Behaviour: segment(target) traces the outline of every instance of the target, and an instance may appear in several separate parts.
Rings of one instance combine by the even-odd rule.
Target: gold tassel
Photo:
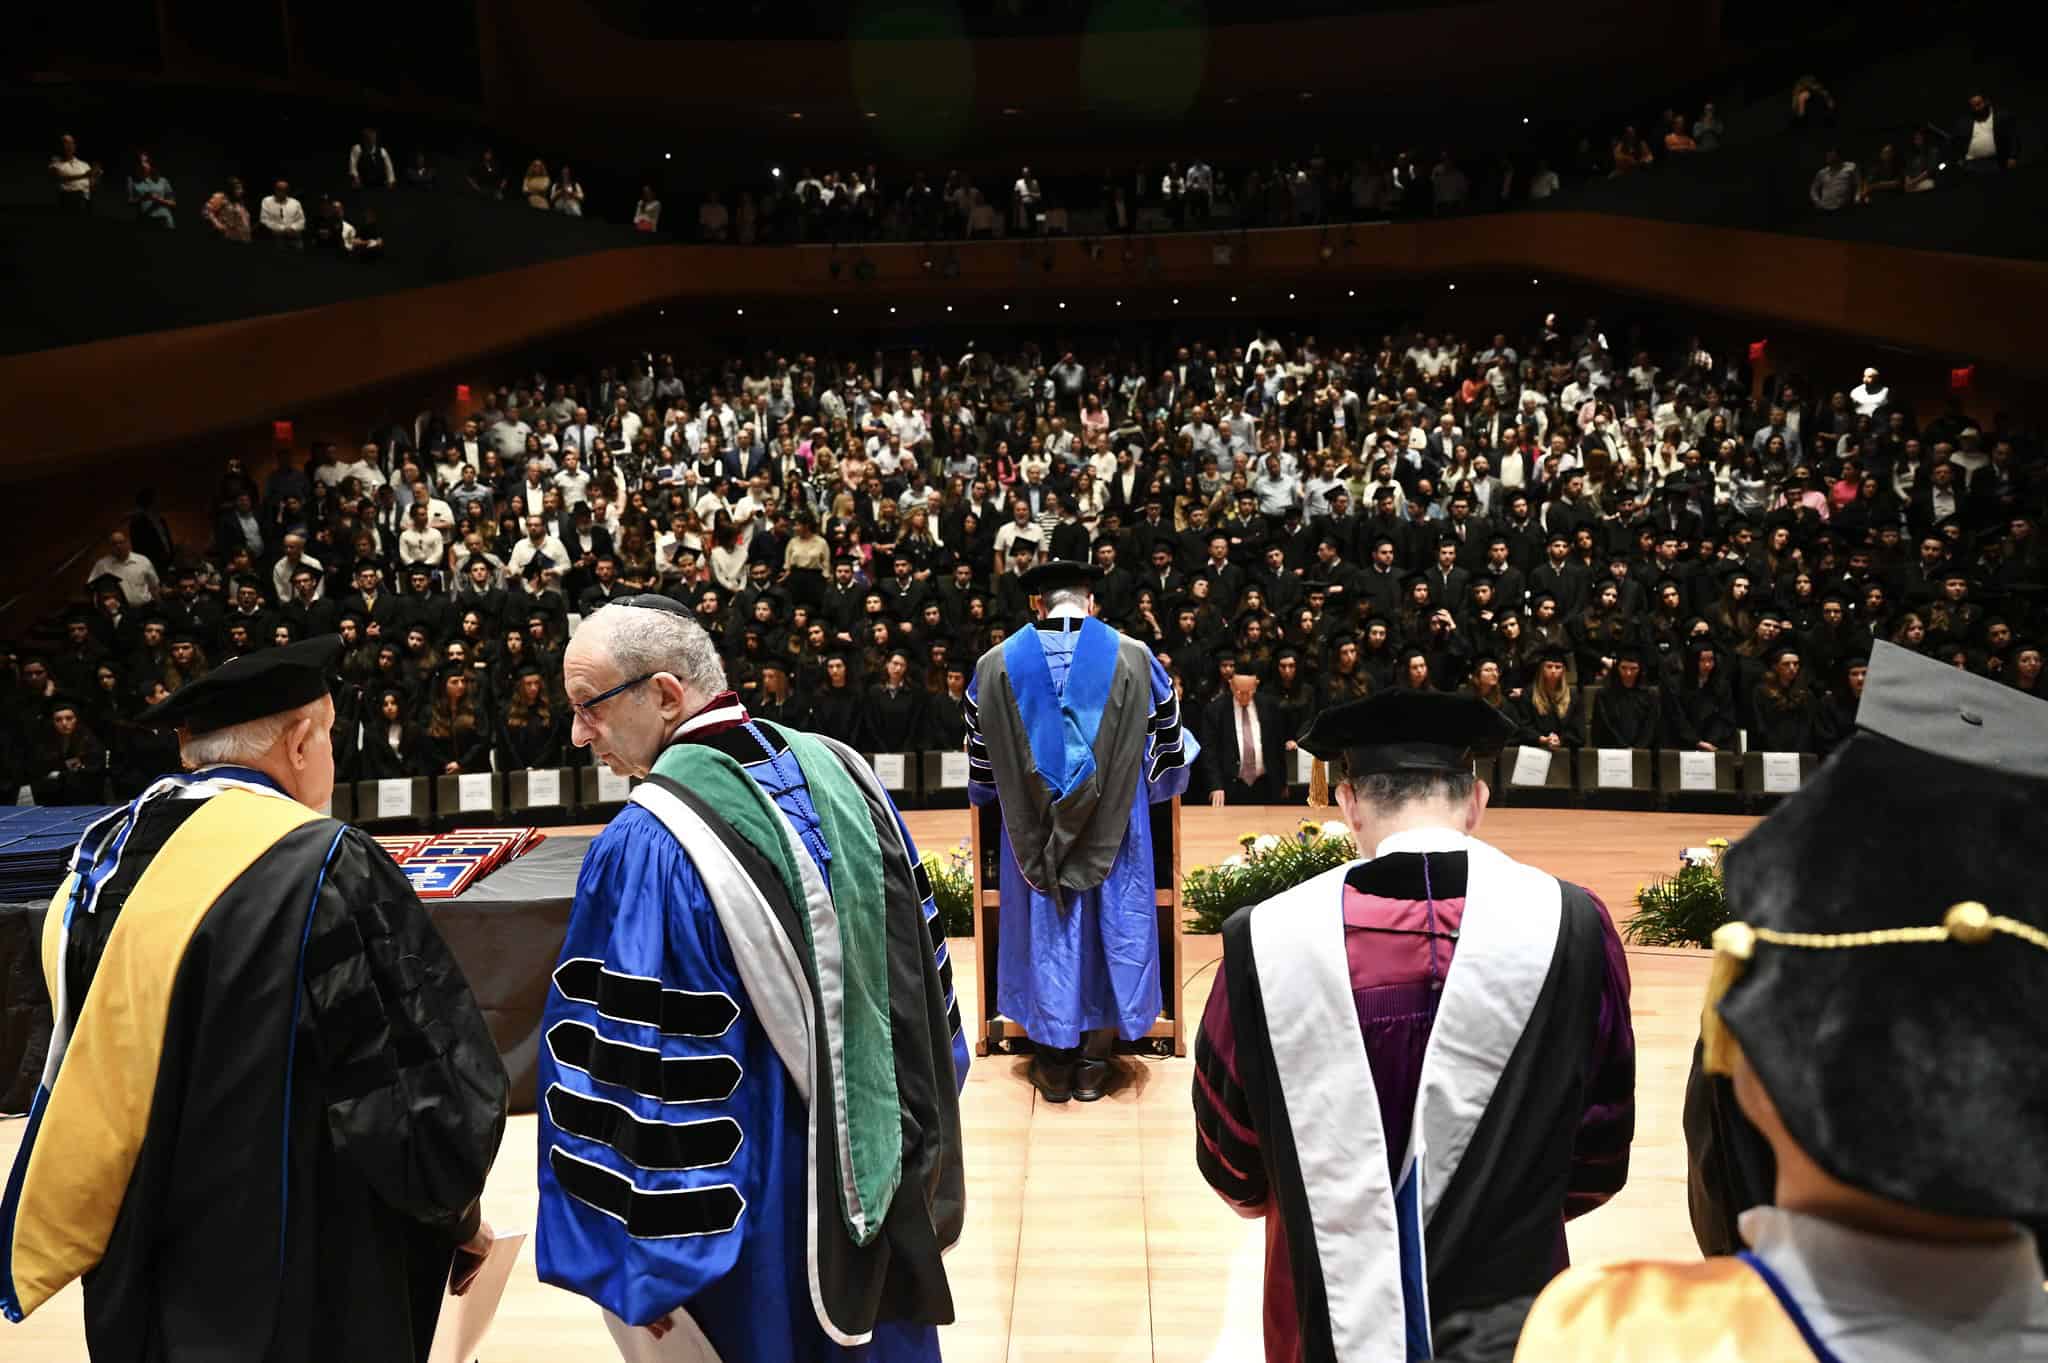
[[[1757,936],[1755,930],[1744,922],[1732,921],[1717,929],[1713,937],[1714,955],[1701,1016],[1704,1070],[1709,1073],[1733,1077],[1736,1045],[1717,1012],[1718,1004],[1741,976],[1754,953]]]

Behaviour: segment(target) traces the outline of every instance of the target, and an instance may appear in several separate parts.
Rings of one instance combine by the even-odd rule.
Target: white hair
[[[321,700],[317,699],[293,709],[198,735],[180,733],[180,755],[186,766],[193,769],[219,764],[250,765],[268,753],[295,723],[306,718],[318,719]]]
[[[728,689],[726,672],[715,645],[704,628],[688,615],[615,603],[603,607],[590,620],[599,624],[598,643],[625,679],[663,671],[674,675],[688,691],[704,701]]]
[[[1048,590],[1043,596],[1044,610],[1049,614],[1061,605],[1069,605],[1079,609],[1085,613],[1089,611],[1093,595],[1091,589],[1086,586],[1066,586]]]

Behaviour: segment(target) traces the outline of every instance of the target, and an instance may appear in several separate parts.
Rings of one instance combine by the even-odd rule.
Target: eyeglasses
[[[593,712],[597,706],[614,697],[653,678],[658,673],[647,673],[622,683],[599,694],[582,703],[571,702],[569,707],[574,715],[588,723],[593,721]]]

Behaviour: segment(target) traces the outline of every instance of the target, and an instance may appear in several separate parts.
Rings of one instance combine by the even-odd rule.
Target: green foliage
[[[1187,931],[1200,934],[1219,933],[1226,919],[1239,909],[1267,899],[1358,856],[1349,832],[1339,832],[1341,824],[1304,822],[1293,840],[1249,834],[1239,839],[1246,851],[1216,866],[1194,869],[1182,881],[1182,900]]]
[[[974,932],[973,909],[974,887],[969,854],[964,844],[944,854],[924,852],[922,861],[931,884],[942,933],[946,938],[971,938]]]
[[[1718,855],[1707,860],[1684,865],[1673,876],[1648,882],[1637,890],[1634,915],[1623,927],[1624,938],[1633,945],[1710,947],[1714,931],[1730,919]]]

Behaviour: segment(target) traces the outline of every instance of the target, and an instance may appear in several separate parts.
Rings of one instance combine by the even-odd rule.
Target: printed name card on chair
[[[1634,777],[1633,749],[1598,749],[1597,754],[1597,786],[1602,789],[1626,789],[1633,785]]]
[[[492,777],[490,773],[462,774],[457,777],[457,798],[458,812],[490,812],[492,804]]]
[[[963,752],[946,752],[941,754],[940,767],[940,782],[942,790],[965,789],[969,783],[969,768],[967,755]]]
[[[629,777],[612,772],[609,768],[600,765],[597,770],[597,789],[599,801],[603,803],[623,803],[629,798],[631,782]]]
[[[899,753],[878,753],[872,755],[872,763],[877,779],[885,789],[894,791],[903,789],[905,785],[906,765],[904,754]]]
[[[1715,753],[1694,751],[1678,753],[1679,779],[1679,790],[1686,792],[1711,792],[1716,788]]]
[[[413,815],[413,783],[407,779],[386,779],[377,781],[376,817],[380,819],[403,818]]]
[[[527,799],[530,807],[549,807],[562,805],[562,798],[559,768],[531,769],[527,773]]]
[[[1293,784],[1311,784],[1314,756],[1305,749],[1297,747],[1292,754]]]
[[[1546,747],[1529,745],[1518,748],[1511,771],[1510,783],[1517,786],[1543,786],[1548,782],[1556,753]]]
[[[1762,762],[1763,790],[1770,794],[1788,794],[1797,790],[1801,783],[1801,771],[1800,754],[1793,752],[1765,752],[1760,754]]]

